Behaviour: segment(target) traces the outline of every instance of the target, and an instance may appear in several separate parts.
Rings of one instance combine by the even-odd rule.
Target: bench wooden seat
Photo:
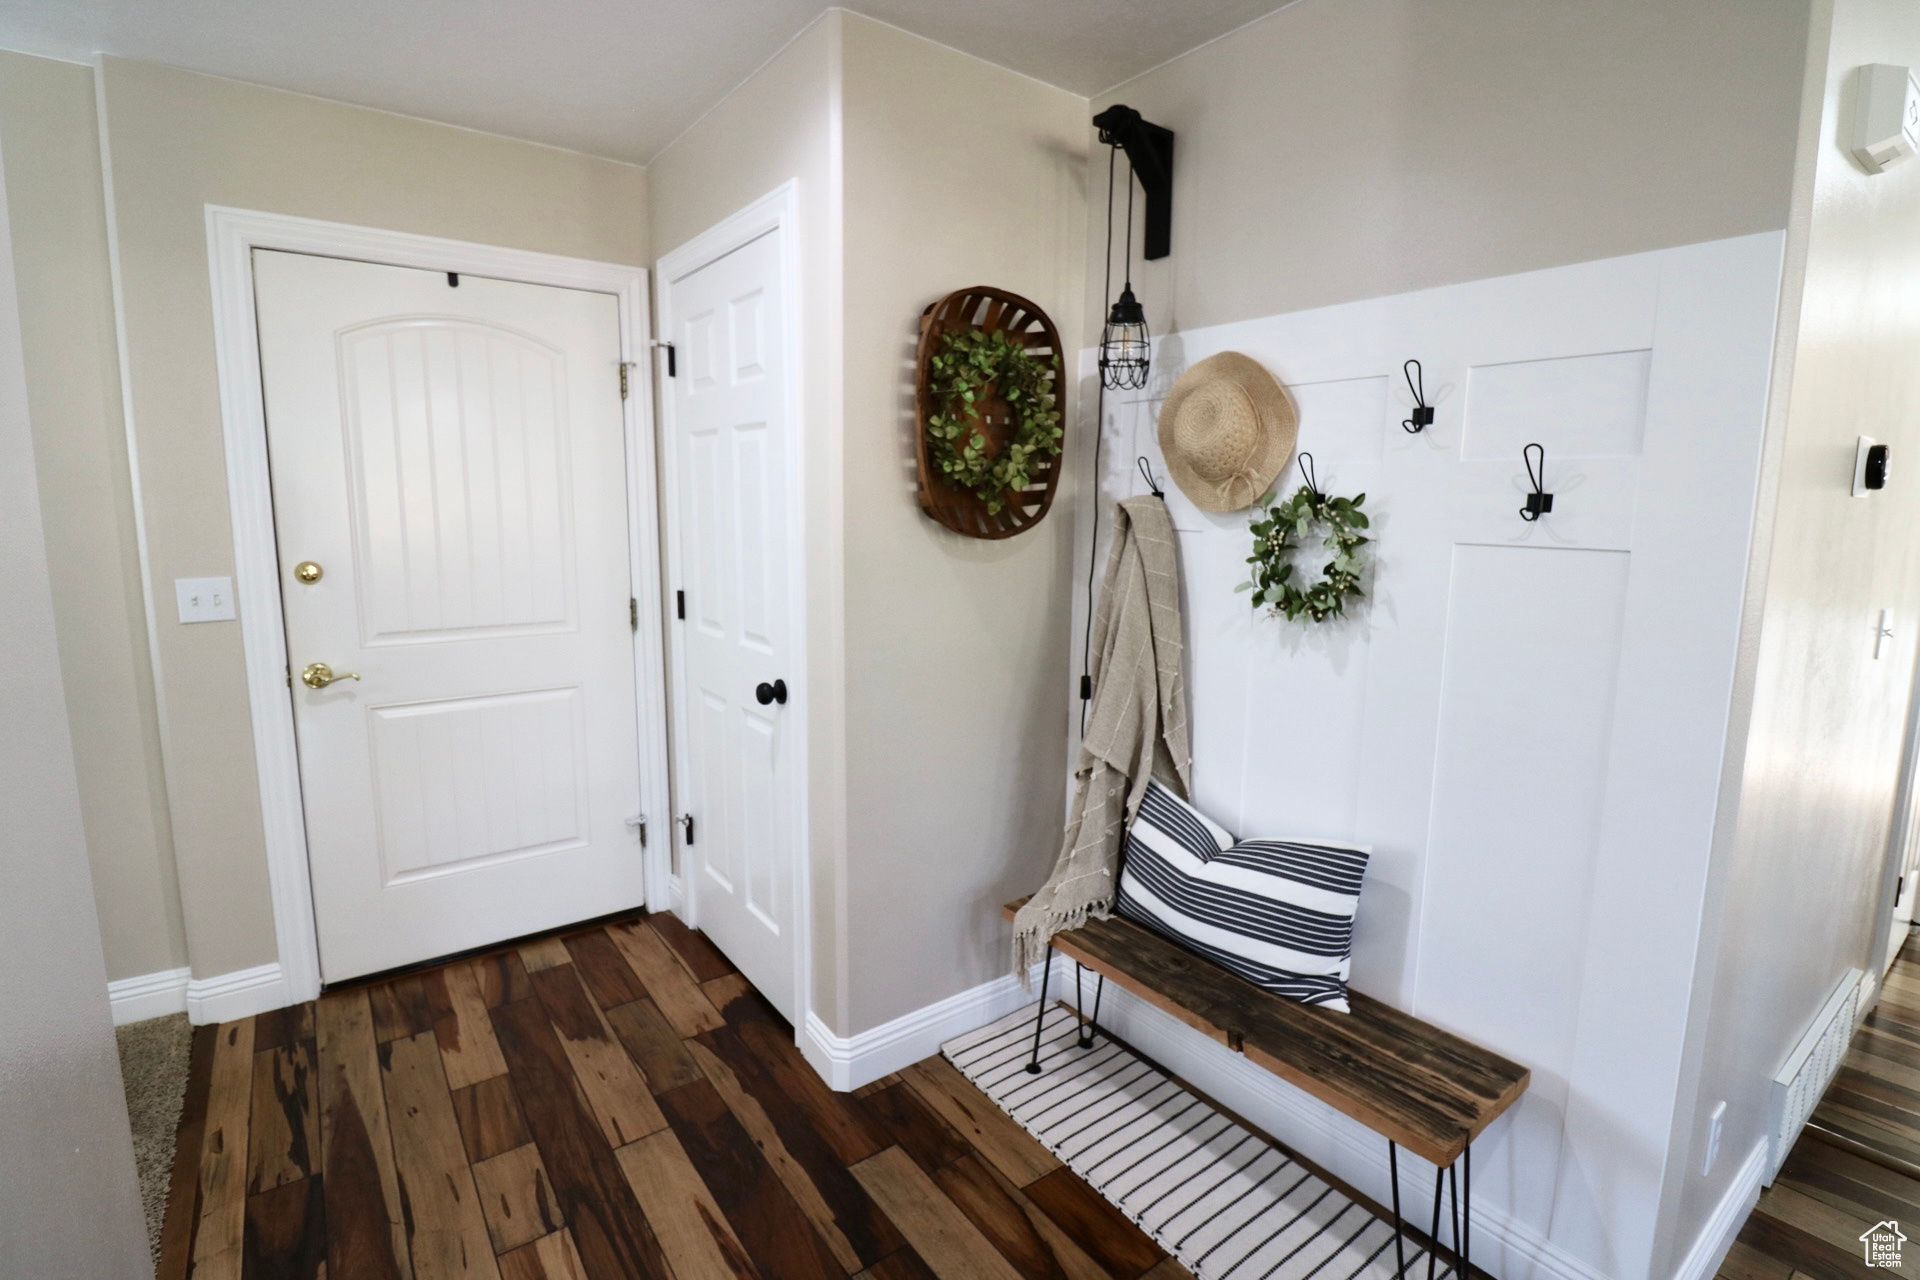
[[[1131,921],[1115,917],[1056,934],[1052,940],[1055,949],[1436,1165],[1451,1165],[1473,1139],[1525,1092],[1531,1076],[1526,1068],[1358,992],[1349,992],[1350,1014],[1305,1005],[1264,991]],[[1024,899],[1004,908],[1010,920]]]

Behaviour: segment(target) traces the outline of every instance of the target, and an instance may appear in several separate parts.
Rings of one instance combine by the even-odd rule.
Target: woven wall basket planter
[[[933,408],[929,388],[930,363],[945,332],[972,326],[987,332],[1004,331],[1024,337],[1026,349],[1038,360],[1054,363],[1054,395],[1063,401],[1066,360],[1054,322],[1034,303],[1017,295],[982,285],[955,291],[928,307],[922,317],[916,369],[916,447],[919,505],[930,518],[961,535],[984,539],[1011,537],[1038,523],[1049,510],[1058,483],[1063,457],[1041,459],[1032,472],[1032,482],[994,513],[974,493],[950,482],[928,455],[926,425]],[[980,421],[983,434],[995,449],[1003,445],[1012,427],[1010,409],[997,395],[984,401]]]

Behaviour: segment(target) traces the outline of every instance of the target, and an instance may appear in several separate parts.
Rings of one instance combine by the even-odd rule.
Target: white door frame
[[[801,675],[800,695],[784,712],[798,748],[793,754],[792,867],[796,1042],[804,1045],[811,1012],[812,969],[811,954],[810,847],[808,837],[808,755],[806,629],[804,406],[800,352],[800,291],[797,237],[798,182],[791,180],[661,257],[656,263],[659,330],[670,338],[674,330],[674,286],[691,274],[770,232],[775,238],[783,296],[783,338],[786,375],[785,406],[788,417],[787,514],[788,631],[792,669]],[[673,763],[677,797],[685,795],[684,781],[689,775],[685,644],[680,625],[669,627],[672,688]],[[675,582],[684,581],[681,516],[676,485],[663,486],[668,564]],[[690,925],[698,926],[697,876],[683,875],[673,878],[671,900]],[[678,476],[672,396],[661,395],[663,474]],[[672,839],[681,850],[683,872],[689,863],[682,824],[674,821]]]
[[[640,625],[633,635],[642,810],[651,818],[643,857],[645,902],[655,908],[666,904],[670,815],[661,575],[656,520],[641,517],[656,510],[658,486],[649,363],[637,357],[650,346],[646,269],[269,213],[207,205],[206,214],[215,339],[235,558],[235,597],[243,642],[280,971],[289,1003],[316,998],[321,982],[280,588],[254,300],[252,250],[279,250],[612,294],[618,301],[621,359],[635,374],[622,408],[627,450],[631,593],[638,603]]]

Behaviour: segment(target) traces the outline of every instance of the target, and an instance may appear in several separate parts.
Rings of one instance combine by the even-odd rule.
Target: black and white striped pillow
[[[1188,949],[1267,990],[1306,1003],[1345,1012],[1355,910],[1370,850],[1362,847],[1266,839],[1238,841],[1159,783],[1151,781],[1127,837],[1117,908],[1120,914],[1167,936]]]

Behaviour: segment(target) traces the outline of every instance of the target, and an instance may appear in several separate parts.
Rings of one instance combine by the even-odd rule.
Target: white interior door
[[[771,232],[671,283],[668,320],[678,372],[669,382],[677,502],[677,546],[685,615],[681,627],[685,743],[681,839],[697,923],[784,1015],[795,1016],[795,765],[800,745],[792,728],[793,702],[804,695],[790,661],[787,472],[793,462],[787,418],[785,340],[779,241]]]
[[[256,251],[253,268],[292,694],[322,974],[328,982],[388,969],[641,904],[643,878],[639,834],[627,823],[640,809],[619,319],[612,295],[279,252]],[[334,683],[311,688],[302,672],[316,662],[332,668]]]

